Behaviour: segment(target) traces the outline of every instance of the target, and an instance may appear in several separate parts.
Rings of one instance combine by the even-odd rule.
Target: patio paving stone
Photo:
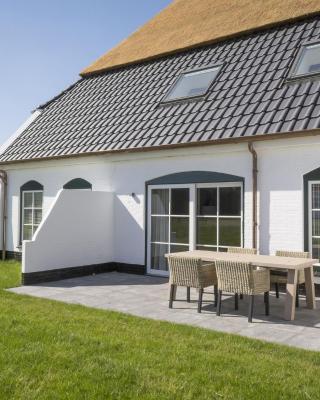
[[[173,309],[168,309],[168,279],[159,277],[143,276],[113,272],[102,274],[9,289],[11,292],[39,297],[97,308],[122,312],[142,317],[190,325],[228,333],[234,333],[244,336],[288,345],[307,349],[320,351],[320,299],[317,299],[317,310],[310,310],[305,307],[305,299],[301,296],[300,308],[296,311],[296,320],[291,322],[282,319],[284,304],[284,294],[278,299],[271,293],[270,300],[270,316],[264,316],[263,296],[257,297],[255,304],[255,311],[253,323],[248,323],[247,318],[248,303],[246,298],[239,301],[239,311],[234,311],[234,297],[230,295],[223,296],[222,311],[222,317],[216,317],[212,289],[208,288],[205,292],[202,313],[197,314],[197,290],[191,290],[191,303],[186,302],[186,288],[177,288],[177,301],[174,302]]]

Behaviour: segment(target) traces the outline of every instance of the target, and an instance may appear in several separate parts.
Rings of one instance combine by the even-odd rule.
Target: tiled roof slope
[[[108,69],[157,57],[207,44],[226,39],[238,34],[285,22],[320,11],[320,0],[180,0],[174,0],[162,11],[126,39],[105,54],[80,73],[86,75],[104,71]]]
[[[72,87],[44,106],[42,114],[16,139],[0,157],[0,161],[28,160],[38,158],[70,155],[124,149],[141,148],[248,136],[253,137],[275,133],[298,131],[320,128],[320,81],[304,81],[289,84],[285,82],[290,66],[301,43],[314,39],[320,39],[320,16],[308,20],[289,24],[251,35],[153,61],[135,65],[93,77],[81,79]],[[221,63],[225,65],[204,100],[161,106],[161,100],[181,71]]]

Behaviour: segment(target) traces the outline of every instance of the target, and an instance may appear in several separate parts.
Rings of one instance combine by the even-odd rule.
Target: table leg
[[[296,298],[297,282],[297,271],[293,269],[289,269],[288,272],[286,291],[285,309],[284,318],[287,320],[294,320],[295,316],[295,302]]]
[[[307,308],[311,309],[315,309],[316,308],[315,297],[314,275],[313,274],[313,267],[308,267],[310,268],[305,268],[305,280],[306,298]]]

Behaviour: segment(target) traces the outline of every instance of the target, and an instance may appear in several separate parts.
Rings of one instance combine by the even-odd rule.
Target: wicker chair
[[[257,269],[249,263],[245,263],[233,261],[216,260],[216,270],[218,281],[218,296],[217,315],[221,315],[221,300],[223,291],[233,293],[242,293],[250,296],[249,310],[248,317],[248,322],[252,322],[254,301],[254,296],[260,294],[264,294],[265,310],[266,315],[269,315],[269,301],[270,279],[270,274],[268,269],[263,268]]]
[[[217,277],[214,263],[203,263],[201,259],[191,258],[186,258],[174,256],[168,256],[168,262],[170,274],[170,289],[169,308],[172,308],[176,287],[181,286],[187,287],[187,301],[190,302],[190,287],[195,288],[199,290],[198,307],[198,312],[201,312],[203,292],[204,288],[211,286],[214,286],[215,298],[215,306],[217,303]]]
[[[253,248],[249,248],[233,247],[228,247],[227,251],[230,253],[248,254],[257,254],[257,249]]]
[[[279,298],[279,284],[287,284],[287,269],[281,270],[270,270],[270,281],[275,285],[276,297]],[[310,256],[309,252],[291,251],[281,250],[277,250],[275,255],[278,256],[286,257],[305,258],[309,258]],[[298,277],[296,295],[296,307],[299,307],[299,289],[300,285],[305,283],[305,278],[303,270],[298,270]]]
[[[257,249],[253,248],[232,247],[228,247],[227,252],[229,253],[248,254],[253,254],[253,255],[257,254]],[[238,307],[238,294],[235,294],[235,308],[237,311]],[[243,299],[243,295],[244,294],[240,293],[240,299]]]

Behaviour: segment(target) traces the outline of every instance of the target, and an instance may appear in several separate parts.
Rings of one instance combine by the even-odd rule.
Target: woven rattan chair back
[[[275,255],[277,256],[286,257],[303,258],[309,258],[310,256],[309,252],[294,251],[278,250],[277,250]]]
[[[224,291],[234,293],[240,293],[250,295],[254,293],[253,289],[253,268],[250,263],[246,263],[234,261],[216,260],[216,270],[218,281],[218,289]]]
[[[196,288],[201,287],[201,279],[199,275],[199,271],[201,267],[202,263],[201,259],[193,258],[187,258],[174,256],[170,257],[169,255],[168,261],[170,276],[170,284],[179,286],[196,287]]]
[[[251,248],[232,247],[228,247],[228,252],[231,253],[248,254],[257,254],[257,249]]]

